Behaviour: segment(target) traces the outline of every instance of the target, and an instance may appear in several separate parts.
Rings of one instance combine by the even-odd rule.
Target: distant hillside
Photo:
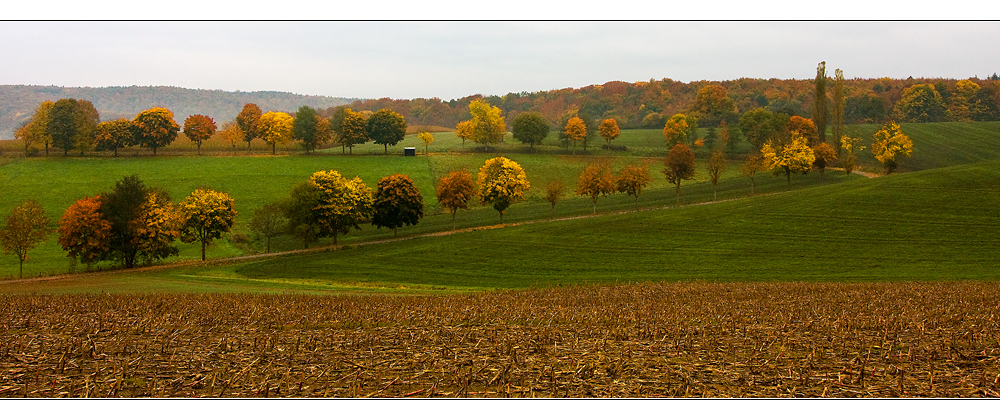
[[[75,88],[47,86],[0,85],[0,139],[11,139],[18,124],[30,118],[38,104],[47,100],[54,101],[63,98],[83,99],[92,102],[99,112],[102,121],[124,117],[129,118],[146,109],[157,106],[166,107],[174,113],[175,120],[180,124],[190,115],[199,114],[210,116],[219,124],[234,119],[245,103],[255,103],[265,111],[278,111],[293,112],[303,105],[324,109],[350,103],[353,99],[292,94],[284,92],[261,91],[257,92],[229,92],[216,90],[189,89],[164,86],[133,86],[129,87]]]

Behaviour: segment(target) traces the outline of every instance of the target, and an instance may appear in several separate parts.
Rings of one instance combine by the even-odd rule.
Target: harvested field
[[[0,397],[771,397],[1000,397],[1000,284],[987,282],[825,284],[805,283],[711,283],[693,282],[556,288],[449,296],[329,296],[236,294],[0,296]]]

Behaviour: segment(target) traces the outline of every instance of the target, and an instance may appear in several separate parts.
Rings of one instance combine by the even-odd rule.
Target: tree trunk
[[[786,174],[787,188],[790,189],[790,170],[787,169],[785,170]]]
[[[334,245],[337,245],[337,235],[338,237],[336,230],[335,230],[333,235],[334,241]]]
[[[499,211],[500,217],[500,222],[502,225],[503,221],[503,211]]]
[[[453,210],[453,230],[456,230],[456,218],[457,208]]]
[[[24,259],[20,259],[19,272],[19,279],[23,279],[23,265]]]
[[[755,178],[753,177],[751,177],[752,184],[751,187],[751,195],[752,197],[755,193]]]
[[[638,194],[637,193],[634,197],[634,210],[637,211],[638,211],[638,206],[637,202],[638,198]]]
[[[679,205],[679,194],[680,184],[679,180],[676,184],[675,196],[676,198],[676,204]]]
[[[276,153],[276,142],[273,142],[272,145],[272,155],[275,155]]]
[[[383,153],[387,155],[387,144],[384,144],[384,150],[386,151]]]
[[[713,201],[717,201],[717,186],[714,182],[713,185]]]
[[[393,229],[394,233],[393,237],[397,237],[397,227],[393,227],[395,228]]]
[[[268,236],[266,238],[266,253],[270,253],[270,244],[271,238],[272,237]]]
[[[594,197],[592,198],[593,206],[593,214],[596,215],[596,197]]]
[[[201,156],[200,155],[200,149],[201,143],[199,143],[201,142],[197,143],[197,155]]]
[[[201,247],[202,261],[205,261],[206,259],[206,242],[207,241],[203,240],[201,242]]]

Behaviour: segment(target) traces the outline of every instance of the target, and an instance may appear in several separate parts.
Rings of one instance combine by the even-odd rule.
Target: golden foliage
[[[311,210],[316,221],[320,235],[332,235],[336,244],[338,234],[347,234],[350,228],[360,229],[360,224],[369,221],[374,213],[373,204],[373,191],[358,177],[348,179],[342,176],[337,170],[319,171],[311,175],[309,185],[316,190],[318,204]]]
[[[903,133],[899,125],[892,121],[888,121],[874,135],[871,150],[876,159],[882,163],[887,173],[893,173],[898,167],[897,159],[901,156],[911,156],[913,144],[911,138]]]
[[[180,203],[180,216],[182,225],[181,232],[181,241],[186,242],[200,241],[202,245],[202,260],[205,260],[205,248],[215,239],[221,238],[222,234],[230,231],[235,221],[236,213],[234,200],[229,194],[208,189],[197,189]]]
[[[281,112],[270,111],[262,115],[259,121],[257,122],[258,136],[272,146],[272,154],[275,150],[276,144],[286,144],[290,142],[292,138],[294,119],[291,115]]]
[[[815,159],[813,151],[807,144],[806,137],[798,136],[793,136],[790,144],[784,146],[780,146],[776,149],[770,141],[765,144],[761,150],[761,154],[768,164],[768,167],[776,174],[783,172],[790,184],[790,174],[794,172],[799,172],[805,174],[809,172]]]
[[[616,120],[612,118],[609,118],[602,121],[598,128],[599,133],[606,141],[610,145],[611,141],[617,139],[620,135],[620,130]]]
[[[648,162],[641,166],[630,164],[625,166],[619,173],[615,181],[617,191],[634,197],[636,207],[638,197],[649,183],[652,179],[649,170]]]
[[[502,223],[503,212],[511,205],[523,199],[525,191],[530,188],[530,184],[522,167],[515,162],[504,157],[496,157],[486,161],[479,171],[477,180],[479,197],[482,204],[492,205],[500,214],[500,219]]]
[[[500,109],[491,105],[483,100],[475,100],[470,103],[469,108],[472,116],[471,125],[473,126],[471,139],[477,143],[486,145],[499,143],[503,138],[506,133],[506,126]]]
[[[450,211],[453,215],[453,228],[457,210],[462,209],[468,209],[468,204],[476,192],[474,187],[471,173],[463,170],[461,171],[453,171],[440,179],[436,189],[436,197],[440,206]]]
[[[845,152],[843,162],[843,166],[846,173],[850,175],[856,166],[857,152],[864,150],[864,145],[861,144],[861,139],[857,138],[852,138],[845,135],[840,138],[841,147]]]
[[[102,255],[110,249],[108,242],[112,226],[110,222],[102,217],[100,210],[100,194],[91,198],[87,197],[78,200],[68,208],[58,223],[58,231],[59,235],[58,242],[70,257],[77,258],[82,262],[88,265],[99,260]]]
[[[4,229],[0,230],[0,243],[6,254],[15,254],[19,259],[22,269],[21,273],[23,278],[23,262],[28,259],[27,252],[45,240],[51,230],[48,226],[49,220],[39,201],[29,200],[22,203],[13,209],[6,219]]]
[[[581,174],[578,180],[576,191],[576,195],[582,195],[589,196],[594,204],[594,212],[596,215],[596,204],[597,198],[601,195],[609,195],[615,192],[615,181],[608,162],[596,162],[587,166]]]
[[[691,128],[684,114],[675,114],[668,119],[665,124],[663,130],[663,134],[667,145],[677,144],[686,142],[691,132]]]

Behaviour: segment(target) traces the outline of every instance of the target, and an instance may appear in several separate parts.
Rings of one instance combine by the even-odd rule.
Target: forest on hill
[[[697,81],[686,83],[665,78],[636,82],[611,81],[600,85],[535,92],[510,93],[503,96],[474,95],[446,102],[436,98],[404,100],[386,98],[355,101],[347,106],[356,111],[373,111],[388,108],[404,116],[409,124],[453,127],[459,122],[470,118],[469,103],[480,98],[501,109],[509,122],[519,113],[537,111],[554,126],[561,127],[568,117],[584,114],[594,119],[615,118],[622,128],[662,128],[667,118],[677,113],[691,113],[698,116],[700,128],[716,126],[723,119],[732,126],[744,112],[757,108],[763,108],[771,112],[812,118],[816,86],[814,79],[760,79],[744,78],[727,81]],[[1000,119],[1000,76],[995,74],[985,79],[971,78],[966,80],[921,78],[893,79],[844,79],[844,122],[848,124],[863,123],[881,123],[889,119],[917,122],[962,121],[992,121]],[[335,108],[320,111],[322,115],[332,115]],[[828,77],[827,86],[832,90],[834,78]]]
[[[160,86],[101,87],[76,87],[0,85],[0,139],[11,139],[17,126],[30,120],[40,102],[69,98],[89,100],[99,112],[102,122],[122,118],[130,119],[140,112],[153,107],[164,107],[173,111],[175,119],[182,121],[190,115],[200,114],[209,116],[218,121],[232,120],[246,103],[255,103],[269,110],[292,112],[304,105],[322,109],[350,103],[352,99],[321,96],[301,95],[292,93],[268,91],[246,92],[233,92]]]

